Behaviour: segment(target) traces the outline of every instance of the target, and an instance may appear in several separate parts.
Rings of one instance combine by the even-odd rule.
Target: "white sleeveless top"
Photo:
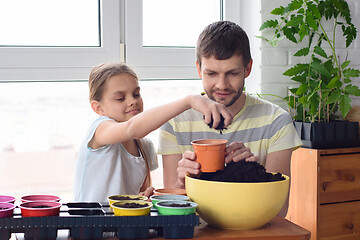
[[[92,149],[87,145],[93,137],[96,129],[102,121],[112,120],[104,115],[95,120],[90,127],[86,136],[80,148],[77,164],[75,179],[74,193],[75,201],[88,201],[107,202],[107,197],[111,195],[124,194],[138,194],[146,176],[146,164],[142,156],[138,157],[130,155],[121,143],[104,146],[98,149]],[[150,171],[155,170],[158,166],[157,156],[153,144],[150,140],[144,138],[140,140],[145,152],[149,159],[149,165]]]

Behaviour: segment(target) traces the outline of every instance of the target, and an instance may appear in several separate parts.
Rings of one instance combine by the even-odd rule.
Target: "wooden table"
[[[263,239],[270,240],[310,240],[310,232],[307,230],[283,218],[279,217],[275,217],[273,220],[261,228],[248,230],[227,230],[217,229],[210,226],[202,220],[200,221],[200,225],[195,227],[194,235],[194,239],[211,240],[215,239],[222,240],[237,239],[242,240],[255,239],[259,240]],[[162,238],[150,238],[153,239],[164,239]]]
[[[195,227],[194,232],[194,238],[192,239],[210,240],[216,239],[221,240],[230,240],[234,239],[245,240],[252,240],[254,239],[259,240],[263,239],[270,240],[310,240],[310,232],[307,230],[283,218],[279,217],[275,217],[273,220],[261,228],[248,230],[227,230],[217,229],[212,227],[202,220],[200,220],[200,225]],[[68,240],[68,233],[66,232],[62,234],[59,232],[57,240]],[[20,235],[18,233],[16,239],[21,240],[25,239]],[[165,239],[159,237],[155,238],[149,237],[150,240],[154,240]],[[105,238],[108,240],[117,240],[119,239],[113,238]],[[16,238],[12,238],[12,240]]]

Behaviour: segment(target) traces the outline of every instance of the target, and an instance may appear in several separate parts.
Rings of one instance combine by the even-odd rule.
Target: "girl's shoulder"
[[[101,116],[97,117],[92,123],[91,126],[95,127],[95,128],[103,122],[108,120],[112,120],[112,119],[106,116]]]
[[[143,146],[148,149],[150,149],[154,148],[154,145],[152,141],[148,138],[145,137],[139,140],[142,146]]]

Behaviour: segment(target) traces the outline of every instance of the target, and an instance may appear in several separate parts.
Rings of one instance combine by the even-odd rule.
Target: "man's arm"
[[[290,166],[292,151],[292,149],[289,149],[285,150],[269,153],[266,158],[266,163],[265,167],[267,172],[281,173],[290,177],[291,173],[290,172]],[[282,217],[285,217],[288,209],[289,199],[289,195],[288,197],[284,205],[284,206],[278,215]]]
[[[162,155],[163,171],[163,182],[164,188],[180,188],[176,184],[178,180],[178,171],[177,173],[178,163],[182,158],[182,154],[172,154],[170,155]]]

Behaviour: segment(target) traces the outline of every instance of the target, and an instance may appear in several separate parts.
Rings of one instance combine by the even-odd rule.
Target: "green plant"
[[[356,96],[360,96],[360,88],[351,84],[352,78],[360,76],[360,70],[349,67],[350,62],[346,57],[342,61],[337,54],[335,34],[341,26],[342,36],[345,40],[346,50],[356,37],[357,33],[356,29],[352,22],[348,5],[345,0],[293,0],[286,6],[281,6],[274,9],[271,14],[278,16],[273,19],[265,21],[260,28],[260,30],[268,29],[274,31],[272,39],[268,39],[262,36],[260,37],[268,42],[275,47],[281,39],[285,38],[297,44],[303,42],[306,44],[299,44],[300,48],[294,55],[309,60],[305,63],[300,63],[285,71],[283,75],[291,77],[292,80],[298,83],[298,87],[290,89],[291,95],[283,98],[288,104],[290,113],[295,120],[307,122],[322,121],[330,121],[340,117],[336,115],[338,109],[341,113],[342,118],[345,118],[351,107],[351,95]],[[331,35],[324,30],[324,23],[332,24],[333,28]],[[325,43],[329,48],[322,47]]]

